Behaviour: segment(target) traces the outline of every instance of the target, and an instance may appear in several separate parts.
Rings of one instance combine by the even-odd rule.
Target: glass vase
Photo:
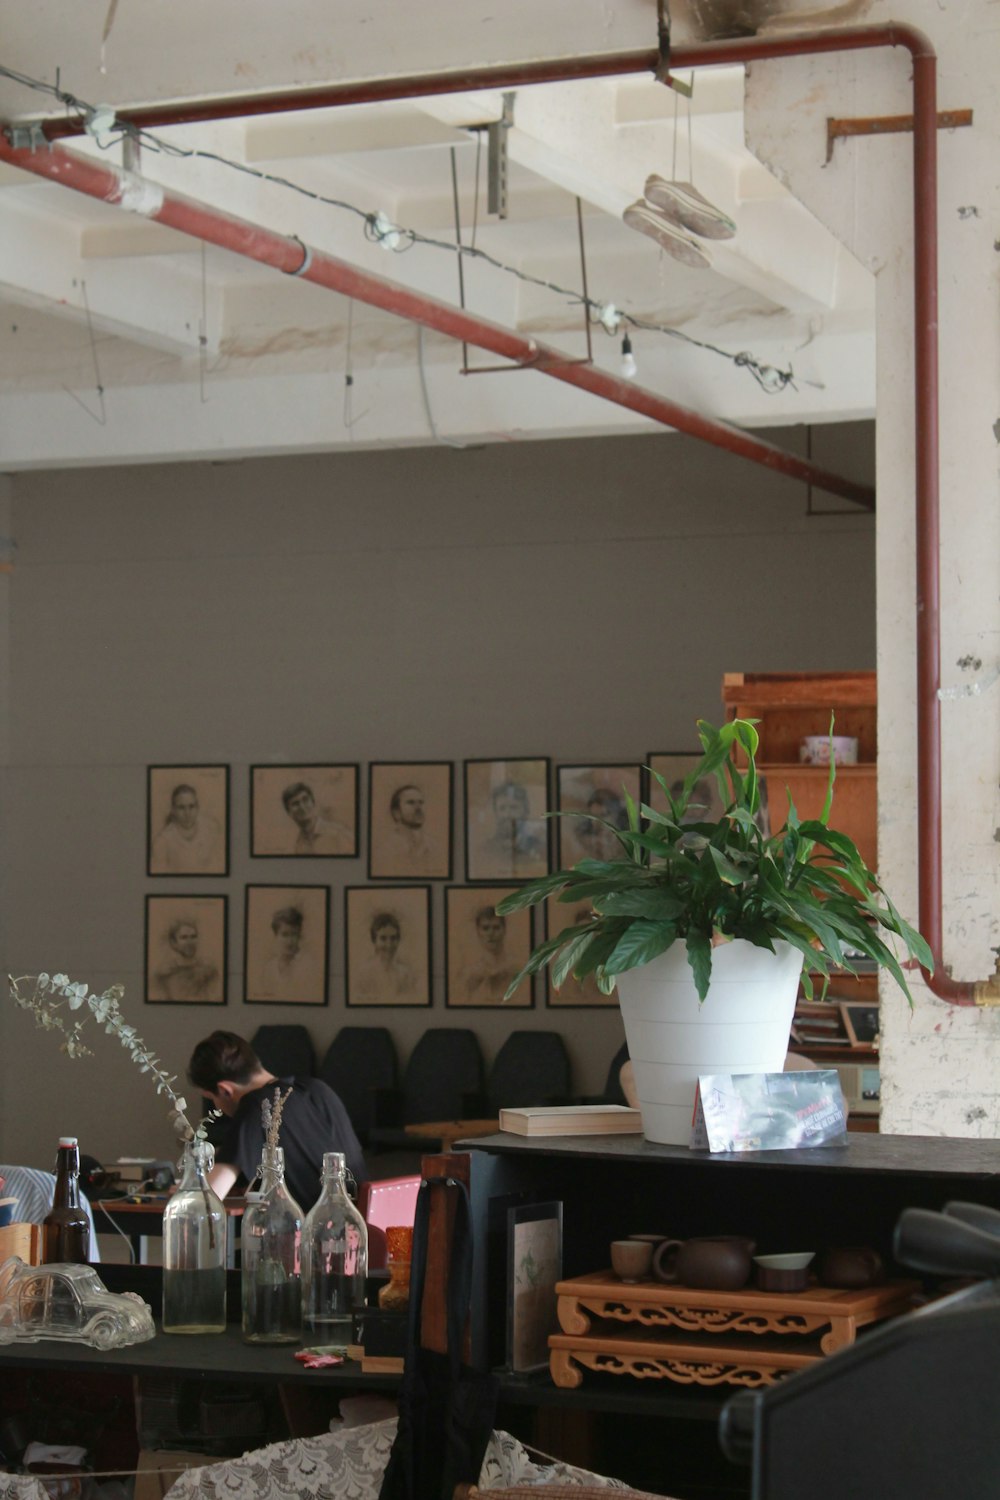
[[[308,1342],[344,1346],[352,1342],[354,1314],[364,1306],[368,1258],[368,1233],[365,1221],[347,1194],[344,1177],[346,1157],[340,1152],[324,1153],[321,1195],[307,1217],[303,1234],[303,1335]]]
[[[244,1342],[255,1344],[299,1343],[301,1332],[301,1253],[303,1214],[284,1183],[284,1152],[280,1147],[264,1154],[260,1170],[261,1185],[258,1193],[248,1193],[241,1234],[242,1280],[242,1329]]]
[[[384,1311],[400,1311],[405,1309],[409,1302],[413,1228],[409,1226],[388,1226],[385,1231],[387,1250],[387,1265],[390,1280],[378,1291],[378,1306]]]
[[[163,1218],[163,1332],[179,1334],[223,1333],[226,1325],[226,1216],[222,1203],[206,1180],[214,1162],[214,1149],[205,1141],[198,1140],[186,1143],[181,1165],[181,1182],[168,1203]]]

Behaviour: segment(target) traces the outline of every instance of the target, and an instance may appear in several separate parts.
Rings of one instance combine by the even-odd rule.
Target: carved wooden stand
[[[812,1285],[799,1293],[771,1293],[748,1288],[737,1292],[705,1291],[647,1280],[625,1284],[611,1270],[557,1283],[558,1317],[562,1333],[549,1336],[551,1376],[558,1387],[576,1387],[582,1382],[582,1369],[702,1385],[732,1384],[753,1387],[771,1384],[789,1371],[803,1367],[854,1341],[857,1328],[906,1311],[920,1283],[901,1280],[851,1292]]]

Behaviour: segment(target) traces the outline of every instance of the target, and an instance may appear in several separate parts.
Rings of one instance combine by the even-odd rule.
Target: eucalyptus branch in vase
[[[142,1073],[151,1075],[155,1081],[157,1094],[165,1094],[170,1104],[169,1117],[178,1139],[184,1143],[207,1139],[207,1123],[214,1111],[193,1126],[187,1116],[188,1102],[175,1089],[177,1075],[168,1074],[161,1061],[127,1022],[120,1008],[125,987],[116,983],[100,994],[89,992],[86,983],[70,981],[67,975],[42,973],[36,976],[8,977],[10,995],[16,1005],[32,1014],[37,1028],[62,1033],[60,1048],[71,1059],[95,1055],[84,1039],[85,1028],[92,1021],[120,1042]]]

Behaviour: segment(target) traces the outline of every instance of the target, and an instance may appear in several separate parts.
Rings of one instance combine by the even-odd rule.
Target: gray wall
[[[806,518],[804,488],[684,438],[657,436],[142,468],[18,474],[9,484],[18,557],[9,592],[10,651],[5,924],[13,973],[65,970],[96,988],[122,981],[128,1018],[181,1076],[193,1042],[218,1023],[249,1035],[261,1023],[285,1020],[307,1024],[320,1054],[343,1022],[389,1024],[403,1058],[426,1025],[472,1024],[489,1060],[512,1025],[563,1030],[581,1090],[598,1090],[623,1033],[618,1013],[546,1009],[541,992],[534,1011],[447,1011],[443,1004],[443,890],[434,886],[435,1000],[432,1010],[344,1011],[341,889],[365,879],[365,861],[251,861],[248,855],[248,765],[257,762],[361,761],[383,760],[453,759],[459,794],[462,758],[550,754],[554,763],[640,759],[650,750],[695,747],[695,718],[720,718],[720,679],[725,670],[872,668],[875,659],[874,526],[870,516]],[[0,1011],[3,1159],[47,1163],[59,1132],[74,1131],[94,1156],[171,1152],[163,1102],[116,1045],[98,1034],[93,1057],[71,1062],[9,1002]],[[333,920],[331,1002],[326,1010],[242,1004],[242,888],[247,881],[330,883]],[[146,765],[209,762],[232,765],[231,877],[177,883],[145,878]],[[229,1007],[145,1006],[142,1002],[143,895],[188,890],[230,896]],[[858,477],[873,475],[873,428],[867,424],[816,430],[815,459]],[[788,430],[774,438],[802,452],[805,434]],[[462,876],[460,817],[456,817],[456,878]]]

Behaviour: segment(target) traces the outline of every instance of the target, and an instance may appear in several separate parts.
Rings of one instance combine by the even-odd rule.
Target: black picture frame
[[[529,1009],[534,1007],[534,987],[530,976],[524,980],[509,1001],[503,998],[508,985],[529,959],[533,946],[530,908],[497,918],[494,907],[506,895],[517,889],[514,885],[488,886],[468,885],[445,887],[445,1003],[448,1008],[467,1009]],[[497,933],[498,922],[503,930]]]
[[[545,1202],[515,1206],[508,1209],[506,1367],[513,1373],[524,1373],[549,1366],[548,1335],[558,1330],[556,1285],[562,1278],[563,1205],[559,1199]]]
[[[250,765],[250,853],[252,858],[310,859],[350,859],[358,857],[360,833],[360,763],[304,763]]]
[[[874,1050],[879,1036],[880,1028],[880,1008],[878,1002],[840,1001],[839,1006],[846,1034],[853,1047],[869,1047]]]
[[[381,761],[368,764],[368,879],[373,880],[451,880],[452,872],[454,767],[451,761]],[[420,796],[419,808],[413,794]]]
[[[146,874],[160,878],[204,879],[229,875],[230,769],[228,764],[188,763],[147,765],[146,850]]]
[[[415,1008],[432,1006],[431,886],[408,884],[395,886],[345,886],[344,894],[345,974],[345,1001],[347,1008]],[[378,951],[380,935],[391,933],[391,923],[395,924],[396,946],[390,955]]]
[[[474,758],[463,761],[465,871],[467,884],[521,884],[549,873],[552,867],[551,793],[551,760],[547,757],[518,757],[514,758]]]
[[[627,827],[627,812],[623,786],[632,797],[637,807],[642,797],[642,770],[639,763],[608,763],[561,764],[557,767],[558,853],[558,869],[570,868],[584,858],[612,860],[628,857],[625,850],[605,823],[612,823],[623,829]]]
[[[146,1004],[225,1005],[228,1001],[228,896],[197,893],[173,894],[146,894],[143,949],[144,999]]]
[[[329,998],[330,895],[329,886],[248,884],[245,888],[243,960],[244,1002],[248,1004],[327,1006]],[[282,920],[283,914],[299,911],[301,920]],[[287,947],[298,928],[298,944],[290,953]]]

